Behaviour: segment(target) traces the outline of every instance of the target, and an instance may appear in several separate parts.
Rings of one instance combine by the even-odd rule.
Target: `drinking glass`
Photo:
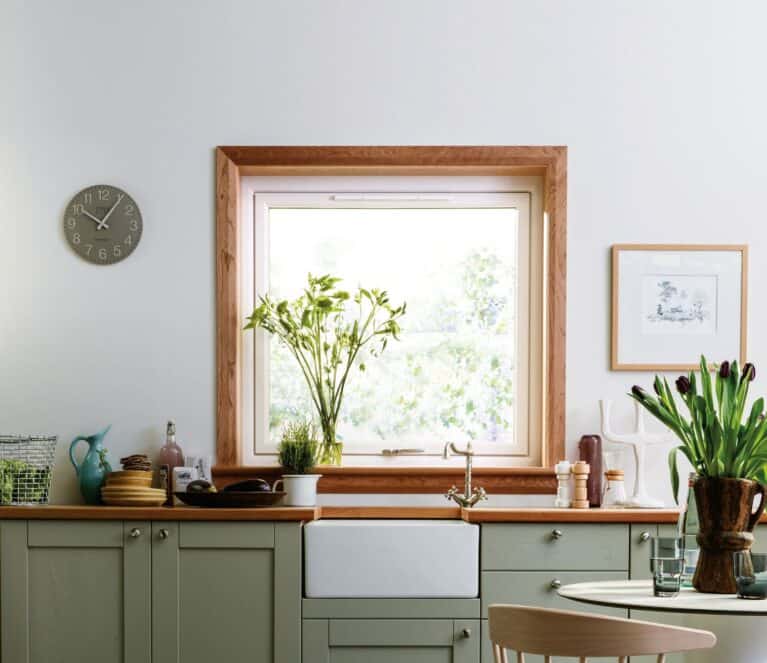
[[[733,553],[734,572],[737,588],[738,597],[744,599],[767,599],[767,554],[755,553],[747,550]]]
[[[684,565],[683,547],[681,539],[666,537],[654,537],[651,541],[651,550],[650,567],[653,574],[653,587],[654,595],[660,597],[673,597],[679,593],[682,572]]]

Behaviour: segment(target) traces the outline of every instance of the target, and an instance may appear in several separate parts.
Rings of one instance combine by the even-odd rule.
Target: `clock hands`
[[[120,194],[117,199],[115,203],[106,214],[98,223],[96,230],[99,230],[103,228],[109,228],[106,222],[111,215],[122,200],[125,194]]]
[[[83,213],[98,224],[97,230],[103,227],[109,230],[109,226],[103,223],[104,220],[101,220],[86,210],[83,210]]]

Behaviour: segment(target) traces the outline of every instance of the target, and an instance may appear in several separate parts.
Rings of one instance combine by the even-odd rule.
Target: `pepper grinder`
[[[574,497],[572,504],[572,508],[583,509],[589,509],[589,504],[587,486],[588,477],[590,472],[590,467],[585,461],[578,461],[572,466],[571,470],[575,480]]]
[[[579,443],[579,459],[589,464],[590,472],[587,484],[587,491],[589,503],[591,507],[601,507],[603,493],[602,486],[602,442],[600,436],[595,434],[582,436]]]
[[[571,474],[571,463],[565,459],[555,465],[555,471],[558,483],[557,490],[557,495],[555,501],[555,508],[569,508],[571,505],[570,486]]]

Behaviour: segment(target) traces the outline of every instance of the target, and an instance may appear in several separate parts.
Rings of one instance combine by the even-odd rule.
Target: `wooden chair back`
[[[551,663],[551,656],[573,657],[584,663],[588,657],[616,657],[620,663],[626,663],[628,656],[657,655],[658,663],[664,663],[666,653],[712,648],[716,643],[716,637],[709,631],[664,625],[634,620],[566,611],[511,605],[490,605],[489,610],[489,632],[493,647],[495,663],[510,663],[505,650],[510,649],[517,653],[516,663],[524,663],[524,653],[543,655],[546,663]]]

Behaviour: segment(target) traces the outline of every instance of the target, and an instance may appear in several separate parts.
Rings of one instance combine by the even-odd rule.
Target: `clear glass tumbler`
[[[734,573],[737,587],[738,597],[744,599],[767,599],[767,554],[755,553],[747,550],[733,553]]]
[[[653,574],[653,590],[655,596],[664,597],[673,597],[679,593],[682,573],[684,566],[683,544],[681,539],[668,537],[654,537],[651,541],[650,567]]]

